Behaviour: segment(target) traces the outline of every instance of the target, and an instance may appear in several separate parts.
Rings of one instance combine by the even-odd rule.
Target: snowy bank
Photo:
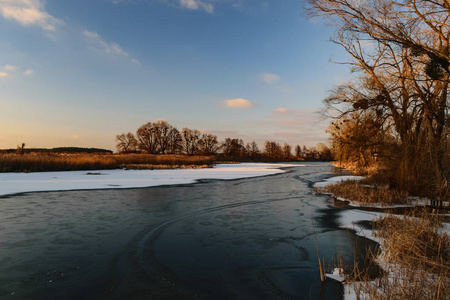
[[[427,201],[419,198],[412,198],[409,205],[396,205],[386,206],[360,203],[338,197],[339,200],[348,201],[350,206],[357,207],[361,209],[345,209],[340,211],[338,215],[338,221],[339,227],[354,230],[356,235],[372,240],[381,245],[382,241],[373,230],[367,229],[360,225],[362,221],[369,222],[378,220],[388,215],[388,213],[362,210],[366,207],[370,208],[377,207],[384,208],[422,206],[427,204]],[[334,280],[342,283],[344,287],[344,300],[369,299],[370,297],[363,291],[357,292],[364,283],[362,282],[355,282],[345,283],[346,278],[341,269],[335,268],[332,274],[326,274],[327,277]],[[391,264],[386,262],[384,257],[385,253],[382,248],[382,253],[377,257],[376,262],[388,275],[388,279],[391,283],[395,281],[394,277],[404,272],[401,266]],[[337,176],[315,184],[314,187],[323,187],[346,180],[359,180],[365,177],[357,176]],[[443,223],[443,228],[439,229],[439,234],[450,234],[450,223]],[[368,283],[373,289],[379,288],[376,280]],[[401,283],[408,285],[407,281]]]
[[[122,170],[74,171],[48,172],[24,173],[0,173],[0,196],[28,192],[99,189],[128,188],[139,188],[165,185],[186,184],[193,183],[201,179],[233,179],[255,177],[276,174],[286,172],[279,168],[287,167],[301,166],[297,164],[274,164],[252,163],[244,163],[242,164],[219,164],[213,168],[195,169],[143,170]]]

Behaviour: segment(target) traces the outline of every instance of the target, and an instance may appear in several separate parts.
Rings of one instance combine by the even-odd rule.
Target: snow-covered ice
[[[0,173],[0,196],[28,192],[54,191],[69,190],[104,189],[121,188],[137,188],[166,185],[185,184],[193,183],[201,179],[236,179],[276,174],[286,172],[280,169],[284,167],[301,166],[297,164],[242,163],[244,164],[219,164],[213,168],[195,169],[146,170],[125,170],[121,169],[115,170],[79,171],[46,172],[24,173]]]

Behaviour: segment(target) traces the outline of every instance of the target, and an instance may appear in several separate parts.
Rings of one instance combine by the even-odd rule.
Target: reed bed
[[[388,215],[377,222],[377,233],[381,240],[381,247],[383,251],[381,255],[370,253],[371,257],[382,265],[385,271],[382,275],[374,279],[360,274],[366,274],[355,267],[350,278],[351,283],[359,299],[427,299],[436,300],[447,299],[450,294],[450,240],[447,234],[441,230],[441,217],[429,214],[424,210],[407,213],[403,216]]]
[[[348,180],[328,185],[324,187],[316,188],[315,192],[319,194],[331,194],[338,197],[361,203],[368,204],[384,205],[405,204],[409,203],[409,196],[407,192],[391,189],[387,186],[383,185],[364,185],[357,181],[353,180]]]
[[[2,153],[0,156],[0,172],[34,172],[57,171],[91,170],[114,169],[125,168],[129,169],[182,168],[187,168],[212,167],[214,162],[213,157],[207,156],[162,155],[132,154],[66,154],[44,153],[30,153],[21,155],[17,154],[8,154]]]

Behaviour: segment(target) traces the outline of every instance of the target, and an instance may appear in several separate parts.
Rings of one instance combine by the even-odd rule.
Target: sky
[[[323,20],[306,18],[302,0],[34,0],[0,0],[0,149],[13,148],[25,142],[27,148],[78,147],[94,147],[115,150],[115,135],[135,131],[143,124],[163,119],[179,129],[185,127],[215,134],[221,140],[227,137],[240,138],[247,142],[257,141],[261,147],[266,139],[282,144],[313,146],[329,139],[325,131],[329,121],[323,120],[317,113],[323,106],[322,101],[333,87],[346,80],[350,73],[345,66],[329,62],[346,60],[343,51],[329,40],[335,30]]]

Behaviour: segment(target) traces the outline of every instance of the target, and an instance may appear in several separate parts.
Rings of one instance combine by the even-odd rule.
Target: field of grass
[[[123,168],[130,169],[150,169],[189,168],[212,167],[214,162],[214,158],[209,156],[162,155],[136,154],[89,154],[85,153],[71,154],[41,153],[27,153],[22,155],[14,154],[0,153],[0,172],[34,172],[57,171],[90,170],[115,169]]]

